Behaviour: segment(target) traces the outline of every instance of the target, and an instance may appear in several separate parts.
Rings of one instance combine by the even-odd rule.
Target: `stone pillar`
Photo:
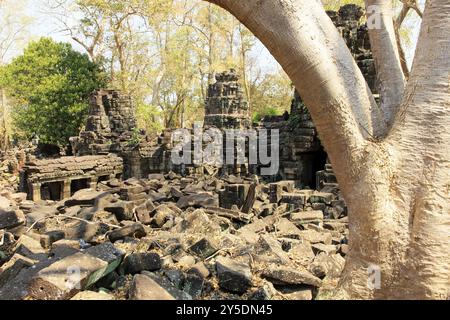
[[[61,200],[72,197],[71,196],[71,181],[67,179],[67,180],[62,181],[61,194]]]
[[[98,181],[98,177],[94,176],[96,177],[91,177],[88,181],[88,187],[91,189],[95,190],[97,186]]]
[[[31,200],[34,201],[40,201],[41,199],[41,183],[33,183],[29,185],[29,191],[31,196]]]

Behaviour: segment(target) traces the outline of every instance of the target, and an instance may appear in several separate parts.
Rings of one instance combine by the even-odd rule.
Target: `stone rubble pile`
[[[8,189],[18,191],[19,176],[19,172],[26,160],[27,149],[15,147],[7,151],[0,151],[0,190]]]
[[[335,286],[348,252],[346,208],[338,189],[327,183],[321,191],[295,189],[293,180],[267,184],[259,182],[257,177],[245,178],[227,176],[220,179],[197,176],[182,177],[170,171],[167,175],[152,174],[146,179],[133,178],[123,181],[116,179],[99,182],[96,189],[85,189],[78,191],[70,198],[59,201],[26,201],[26,194],[4,190],[0,192],[0,299],[72,299],[76,300],[215,299],[316,299]]]

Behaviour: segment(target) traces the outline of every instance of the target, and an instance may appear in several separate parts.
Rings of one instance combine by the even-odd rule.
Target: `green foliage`
[[[0,78],[10,97],[14,99],[16,105],[13,111],[13,115],[15,127],[20,131],[19,138],[29,138],[36,133],[42,142],[63,145],[67,144],[69,137],[76,135],[84,122],[88,106],[87,101],[88,96],[94,89],[105,86],[106,80],[104,74],[96,64],[92,63],[86,55],[73,50],[70,44],[64,43],[58,43],[48,38],[42,38],[38,41],[31,42],[24,51],[23,55],[17,57],[8,65],[4,69]]]
[[[141,138],[140,131],[138,128],[134,128],[132,132],[131,138],[127,141],[127,146],[133,148],[137,147],[139,145]]]
[[[281,115],[281,113],[279,109],[274,107],[267,107],[267,108],[261,111],[255,112],[253,114],[252,119],[254,123],[259,122],[265,117],[268,116],[277,116]]]
[[[154,106],[146,104],[141,102],[142,103],[137,103],[136,108],[136,113],[137,123],[138,127],[145,130],[148,134],[152,135],[156,135],[160,133],[163,129],[163,125],[160,119],[161,112]]]

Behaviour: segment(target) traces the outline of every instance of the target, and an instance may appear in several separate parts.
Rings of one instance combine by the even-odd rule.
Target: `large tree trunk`
[[[344,42],[319,2],[310,0],[237,1],[233,0],[210,0],[233,14],[261,40],[291,78],[309,109],[331,161],[349,209],[349,238],[350,250],[336,296],[347,298],[447,298],[450,291],[450,214],[449,210],[450,170],[450,154],[446,145],[449,141],[450,73],[450,2],[446,0],[428,0],[416,57],[406,91],[403,95],[404,82],[392,28],[392,17],[384,12],[382,29],[370,31],[372,45],[380,47],[374,50],[381,81],[392,86],[382,91],[384,104],[378,108],[363,77]],[[375,288],[368,285],[372,265],[381,270],[381,288]],[[389,65],[394,72],[389,73]],[[388,26],[387,16],[391,21]]]

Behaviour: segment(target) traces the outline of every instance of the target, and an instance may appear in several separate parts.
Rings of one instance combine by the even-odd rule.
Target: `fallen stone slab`
[[[0,209],[0,229],[10,229],[24,224],[26,220],[24,215],[22,211],[20,210],[6,210]]]
[[[0,287],[2,287],[9,281],[18,275],[23,268],[27,268],[32,266],[38,262],[37,260],[34,260],[16,253],[10,259],[10,260],[3,264],[0,268]]]
[[[277,292],[272,283],[265,281],[265,283],[260,287],[253,291],[250,296],[250,300],[270,300]]]
[[[198,262],[198,263],[192,266],[188,271],[188,273],[191,273],[196,274],[201,277],[205,279],[209,277],[210,276],[210,272],[209,270],[203,262]]]
[[[161,286],[155,281],[149,277],[141,274],[138,274],[134,276],[130,289],[129,294],[129,300],[175,300],[175,298],[165,289]]]
[[[332,235],[329,231],[319,232],[315,230],[300,230],[300,238],[311,243],[318,243],[331,244],[332,242]]]
[[[311,245],[314,252],[316,255],[322,252],[329,255],[334,254],[336,253],[337,249],[335,245],[326,245],[322,243],[316,243]]]
[[[196,255],[202,259],[205,259],[212,255],[218,251],[218,244],[212,239],[207,238],[205,237],[198,241],[190,247],[189,248],[188,250]]]
[[[145,225],[150,225],[152,221],[152,219],[150,215],[150,211],[145,203],[135,208],[135,210],[136,216],[139,222]]]
[[[153,217],[152,222],[151,224],[156,227],[161,228],[168,220],[176,218],[175,217],[175,213],[168,205],[162,204],[155,208],[155,209],[152,213]]]
[[[285,218],[281,218],[275,223],[274,227],[275,225],[276,232],[279,237],[284,237],[298,239],[300,238],[300,232],[301,230],[293,223],[287,219]]]
[[[307,270],[301,271],[296,270],[291,268],[283,267],[271,266],[264,269],[261,274],[262,276],[270,281],[275,284],[284,285],[309,285],[317,287],[321,286],[322,281]]]
[[[165,180],[165,178],[163,174],[149,174],[148,176],[148,180],[152,180],[163,181]]]
[[[249,266],[242,262],[235,261],[229,258],[224,257],[220,257],[216,259],[216,269],[220,287],[225,290],[242,294],[246,292],[252,285],[252,274]]]
[[[296,209],[303,209],[304,205],[306,204],[307,198],[304,194],[296,193],[283,193],[281,197],[280,203],[285,203],[289,205],[291,210]]]
[[[201,207],[205,208],[208,207],[217,207],[219,206],[218,197],[210,194],[208,193],[200,193],[198,194],[194,194],[182,197],[178,200],[177,205],[180,209],[184,209],[190,207],[200,208]]]
[[[126,237],[130,237],[141,238],[147,235],[147,233],[144,228],[142,224],[138,223],[133,223],[133,224],[121,228],[116,230],[111,231],[108,235],[109,240],[112,242],[122,239]]]
[[[295,224],[313,223],[317,223],[323,221],[324,217],[323,212],[318,210],[313,210],[315,211],[305,211],[292,213],[290,216],[290,220]]]
[[[192,296],[174,286],[170,280],[163,276],[152,272],[144,271],[143,270],[142,274],[149,277],[162,287],[168,292],[177,300],[192,300]]]
[[[175,228],[174,228],[176,232],[190,234],[199,234],[203,235],[207,234],[211,236],[218,235],[222,234],[222,230],[220,226],[212,221],[203,209],[198,209],[194,211],[187,213],[184,220],[177,224]]]
[[[11,206],[12,204],[10,200],[3,196],[0,196],[0,210],[8,210]]]
[[[248,214],[253,207],[255,203],[257,194],[257,190],[256,190],[258,185],[257,183],[253,183],[249,188],[246,199],[245,200],[241,210],[244,213]]]
[[[233,221],[236,221],[245,223],[249,223],[251,219],[252,215],[243,213],[243,212],[226,209],[219,207],[205,207],[205,212],[212,215],[216,215],[222,217],[227,218]]]
[[[94,206],[96,198],[103,195],[101,194],[105,193],[101,191],[96,191],[92,189],[83,189],[74,193],[72,197],[66,200],[64,203],[65,206],[69,207],[78,205],[83,206]]]
[[[88,288],[100,279],[116,268],[120,263],[124,254],[110,243],[104,244],[90,248],[84,252],[77,253],[62,259],[39,271],[33,278],[28,288],[30,296],[35,299],[42,300],[58,300],[69,299],[79,292]]]
[[[122,266],[125,274],[135,274],[145,270],[148,271],[155,271],[161,269],[161,261],[160,257],[157,253],[151,252],[149,253],[133,253],[125,257]]]
[[[204,278],[196,274],[191,273],[187,273],[189,274],[186,274],[185,279],[183,285],[183,291],[190,295],[191,297],[195,299],[200,297],[202,293],[205,280],[204,279]]]
[[[62,239],[52,243],[51,248],[51,254],[61,257],[64,256],[68,256],[75,253],[79,252],[81,248],[79,240]]]
[[[294,244],[289,251],[289,255],[293,261],[295,261],[305,267],[309,266],[312,261],[314,260],[315,256],[310,243],[306,242],[295,244]]]
[[[113,213],[119,221],[126,220],[132,220],[133,218],[133,210],[135,206],[134,202],[128,201],[124,201],[120,200],[118,201],[105,206],[104,210]]]
[[[39,239],[39,235],[31,233],[27,235],[22,235],[16,243],[15,246],[14,252],[34,260],[39,260],[39,261],[47,259],[48,255],[46,250],[41,246]],[[31,236],[37,237],[35,238]]]
[[[258,241],[254,247],[256,255],[255,260],[262,262],[270,262],[284,264],[288,264],[290,261],[289,257],[282,247],[279,241],[267,234],[264,234],[259,237]]]
[[[74,220],[70,221],[64,225],[64,236],[66,239],[77,240],[81,239],[87,242],[91,242],[96,236],[102,235],[109,231],[109,227],[101,222],[88,222],[82,221]]]

